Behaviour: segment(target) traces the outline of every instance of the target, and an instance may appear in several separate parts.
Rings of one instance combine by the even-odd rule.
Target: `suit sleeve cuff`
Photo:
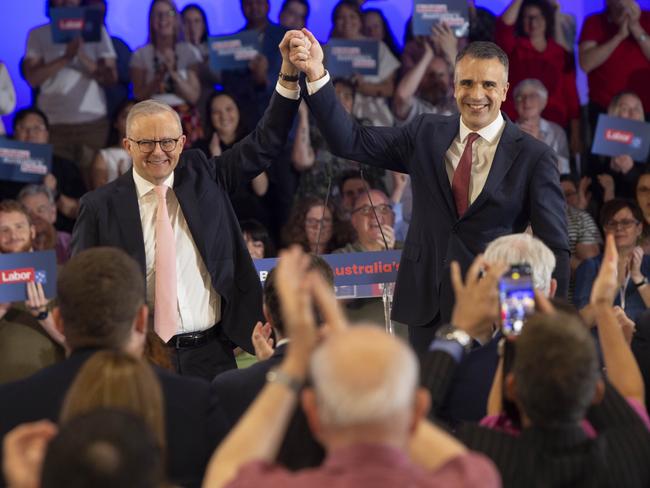
[[[300,96],[300,90],[299,86],[298,88],[294,90],[288,89],[280,84],[278,81],[276,84],[276,91],[281,95],[286,98],[293,100],[299,100]]]
[[[325,76],[313,82],[306,82],[307,87],[307,91],[310,96],[317,92],[330,81],[330,76],[328,71],[326,69]]]
[[[454,341],[437,339],[432,342],[429,349],[431,351],[440,351],[448,354],[454,359],[456,363],[460,363],[463,357],[464,351],[463,346],[457,342]]]

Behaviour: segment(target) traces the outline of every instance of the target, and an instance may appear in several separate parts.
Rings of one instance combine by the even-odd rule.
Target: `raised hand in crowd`
[[[40,475],[48,443],[57,434],[57,427],[50,421],[44,420],[37,422],[22,424],[7,433],[3,440],[3,452],[2,467],[6,482],[12,488],[38,488],[41,484]]]
[[[589,187],[592,183],[592,179],[588,176],[584,176],[579,180],[578,191],[578,203],[577,207],[582,210],[585,210],[588,206],[591,200],[592,195],[590,191],[589,192]]]
[[[619,155],[611,159],[610,166],[611,170],[618,173],[627,174],[634,166],[634,162],[629,155]]]
[[[597,179],[599,184],[603,190],[603,202],[606,202],[615,199],[615,183],[613,177],[609,174],[604,173],[597,175]]]
[[[452,65],[454,64],[458,53],[458,41],[452,30],[446,23],[443,22],[432,26],[432,33],[430,38],[435,49],[437,55],[443,57]]]
[[[43,328],[52,339],[61,345],[65,345],[65,338],[56,327],[52,314],[49,310],[49,304],[50,300],[46,298],[42,284],[33,282],[28,282],[26,286],[27,294],[28,298],[25,303],[27,308],[33,317],[35,317]]]
[[[274,340],[271,336],[272,330],[272,326],[268,322],[264,324],[260,321],[258,321],[255,326],[251,337],[255,352],[256,358],[261,361],[268,359],[274,354]]]

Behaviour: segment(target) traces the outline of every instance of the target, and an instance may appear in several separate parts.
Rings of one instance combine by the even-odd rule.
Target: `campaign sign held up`
[[[421,0],[414,0],[412,23],[414,36],[420,35],[427,36],[431,35],[431,30],[432,26],[442,22],[447,24],[454,33],[456,37],[463,37],[468,35],[469,31],[469,17],[468,13],[467,0],[451,0],[443,1]]]
[[[0,137],[0,180],[4,180],[28,183],[38,183],[42,182],[44,176],[51,171],[52,146],[48,144],[41,144],[25,143]]]
[[[48,251],[0,254],[0,303],[23,301],[27,300],[26,284],[31,281],[42,284],[46,298],[54,298],[56,294],[56,287],[57,269],[56,254],[53,249]]]
[[[378,74],[378,57],[379,45],[377,41],[371,40],[358,40],[330,39],[325,46],[325,53],[328,70],[333,77],[346,77],[356,74],[374,76]]]
[[[604,114],[600,114],[598,119],[593,146],[592,147],[592,153],[602,155],[615,157],[621,155],[629,155],[634,161],[643,163],[647,160],[650,149],[650,123],[642,122],[634,120],[608,116]]]
[[[52,40],[55,43],[67,43],[78,37],[82,37],[85,42],[99,42],[101,39],[101,27],[103,23],[102,15],[99,9],[92,7],[60,7],[50,9],[51,28]]]
[[[233,35],[221,36],[210,36],[208,39],[210,66],[213,71],[232,70],[238,70],[247,68],[248,64],[260,51],[259,33],[254,30],[247,30]]]

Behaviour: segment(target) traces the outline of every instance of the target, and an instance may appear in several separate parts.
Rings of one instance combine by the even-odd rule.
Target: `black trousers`
[[[177,348],[170,345],[172,362],[178,373],[187,376],[193,376],[202,378],[208,381],[212,381],[217,374],[237,367],[233,351],[233,345],[230,341],[220,329],[217,336],[205,343],[199,346]]]

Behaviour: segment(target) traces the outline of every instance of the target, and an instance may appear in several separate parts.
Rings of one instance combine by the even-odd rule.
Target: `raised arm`
[[[406,72],[398,84],[392,101],[394,113],[398,119],[402,120],[406,119],[413,105],[413,99],[434,55],[433,50],[428,40],[423,40],[424,53],[416,65],[410,70]]]

